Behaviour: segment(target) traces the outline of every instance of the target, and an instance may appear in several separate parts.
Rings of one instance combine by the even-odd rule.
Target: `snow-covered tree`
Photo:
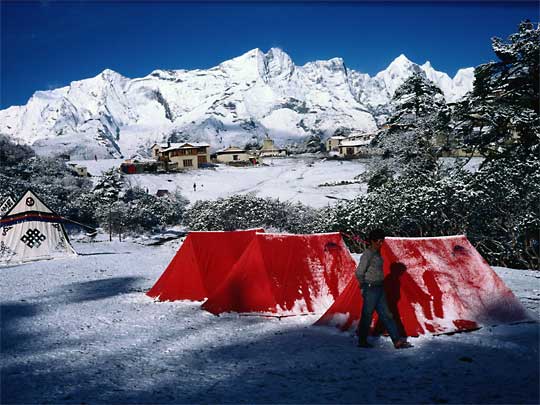
[[[123,187],[124,183],[121,173],[116,169],[112,168],[102,174],[102,175],[94,187],[93,192],[99,201],[104,204],[112,203],[118,200]]]
[[[518,32],[510,35],[507,43],[497,37],[492,39],[493,50],[499,60],[478,66],[475,70],[474,89],[465,100],[456,106],[456,124],[457,130],[465,145],[478,151],[488,159],[506,157],[526,157],[540,152],[540,117],[539,112],[540,94],[540,27],[528,21],[524,21],[519,26]]]
[[[19,145],[15,143],[6,135],[0,134],[0,167],[11,166],[16,165],[22,161],[34,156],[35,154],[33,150],[29,146],[23,145]]]
[[[445,103],[444,97],[440,89],[427,79],[423,72],[415,72],[397,89],[392,100],[393,113],[375,139],[375,144],[384,150],[384,157],[389,160],[386,164],[391,172],[401,172],[403,168],[412,166],[422,171],[434,169],[439,152],[440,147],[447,146],[449,129],[449,110]]]

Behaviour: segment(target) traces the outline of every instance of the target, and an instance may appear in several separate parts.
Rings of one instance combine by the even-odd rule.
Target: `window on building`
[[[234,161],[238,160],[238,155],[233,155],[233,160],[236,160]]]
[[[184,159],[183,162],[183,166],[186,167],[192,167],[193,165],[193,161],[190,159]]]

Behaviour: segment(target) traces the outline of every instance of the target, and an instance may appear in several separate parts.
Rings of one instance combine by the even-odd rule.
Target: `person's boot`
[[[399,349],[410,348],[414,346],[405,339],[406,338],[402,338],[394,342],[394,347],[397,349]]]
[[[363,338],[359,338],[358,345],[358,347],[365,348],[372,348],[375,347],[366,340],[368,339]]]

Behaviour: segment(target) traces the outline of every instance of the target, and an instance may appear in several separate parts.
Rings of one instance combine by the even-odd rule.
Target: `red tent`
[[[296,314],[308,312],[324,312],[344,289],[355,269],[355,264],[339,233],[307,235],[257,234],[222,284],[201,307],[215,314],[226,312],[268,312],[282,314]]]
[[[426,333],[445,333],[478,328],[481,324],[497,322],[509,322],[527,319],[526,310],[510,290],[464,236],[453,236],[433,238],[386,238],[381,251],[384,261],[385,285],[389,306],[403,335],[414,336]],[[357,280],[353,276],[346,289],[316,324],[323,325],[335,325],[346,331],[359,322],[362,300]],[[382,326],[377,324],[376,314],[372,326],[378,332],[382,331]]]
[[[157,298],[161,301],[188,300],[202,300],[210,295],[223,280],[257,232],[265,232],[261,228],[252,230],[221,232],[190,232],[181,247],[157,282],[146,294],[151,297]]]

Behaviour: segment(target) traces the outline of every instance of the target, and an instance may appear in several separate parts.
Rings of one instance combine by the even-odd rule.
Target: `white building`
[[[369,145],[371,141],[369,140],[346,140],[341,142],[339,146],[339,155],[342,157],[355,157],[366,156],[370,154]]]
[[[218,163],[232,164],[239,163],[237,164],[248,163],[256,163],[256,157],[250,154],[246,151],[240,148],[233,146],[227,148],[216,152],[216,159]]]
[[[333,151],[339,151],[339,146],[341,142],[347,139],[346,137],[342,136],[332,136],[326,140],[326,149],[328,152]]]

